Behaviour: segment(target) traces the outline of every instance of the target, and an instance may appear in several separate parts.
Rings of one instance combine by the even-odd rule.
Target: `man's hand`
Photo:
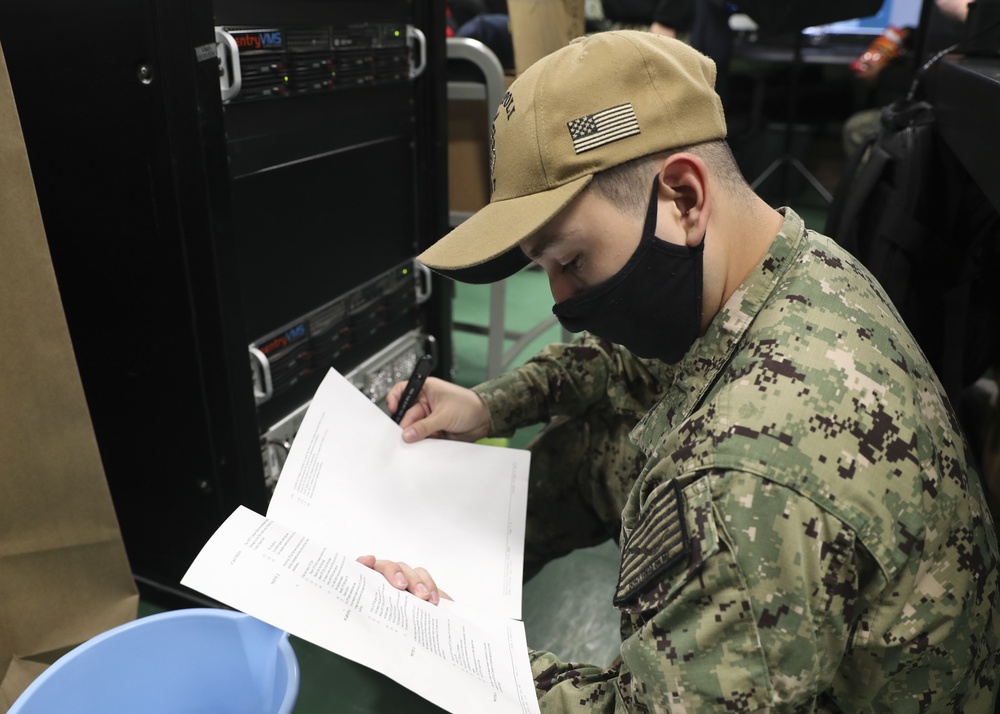
[[[413,442],[429,437],[445,438],[471,442],[487,436],[489,431],[489,415],[485,405],[476,393],[469,389],[432,377],[424,384],[415,403],[407,412],[400,423],[404,441]],[[405,382],[399,382],[392,388],[385,399],[390,413],[394,413],[398,406],[400,397],[405,387]]]
[[[969,10],[968,6],[970,0],[936,0],[936,5],[943,14],[963,22],[967,19]]]
[[[373,555],[367,555],[357,558],[357,562],[378,572],[394,587],[399,590],[405,590],[424,600],[436,605],[443,599],[453,599],[438,588],[429,573],[423,568],[412,568],[405,563],[378,559]]]
[[[677,32],[675,29],[654,21],[651,25],[649,31],[653,33],[672,38],[677,38]]]

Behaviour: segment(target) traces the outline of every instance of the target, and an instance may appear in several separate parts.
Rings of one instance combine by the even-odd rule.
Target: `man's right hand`
[[[488,411],[479,396],[471,390],[437,378],[429,377],[423,386],[416,401],[400,422],[405,442],[414,442],[429,437],[452,439],[471,442],[488,436],[490,423]],[[386,403],[391,414],[395,412],[406,383],[400,381],[387,394]]]

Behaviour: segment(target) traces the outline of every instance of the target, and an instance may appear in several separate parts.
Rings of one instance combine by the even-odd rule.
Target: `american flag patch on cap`
[[[636,134],[640,133],[638,121],[631,103],[626,103],[589,115],[575,119],[567,123],[575,151],[579,154]]]

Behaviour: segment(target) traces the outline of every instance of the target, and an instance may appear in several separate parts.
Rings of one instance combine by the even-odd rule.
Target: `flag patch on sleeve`
[[[680,487],[675,479],[663,484],[646,504],[643,512],[623,549],[620,575],[614,599],[615,605],[620,605],[631,600],[641,593],[665,571],[677,563],[687,558],[689,550],[687,528]]]
[[[631,104],[626,103],[575,119],[567,123],[575,152],[579,154],[640,133],[638,120]]]

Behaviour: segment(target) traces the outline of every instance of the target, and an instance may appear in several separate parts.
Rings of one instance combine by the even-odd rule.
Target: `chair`
[[[176,712],[290,714],[297,698],[299,685],[299,664],[288,640],[288,634],[243,613],[213,608],[193,608],[159,613],[124,624],[99,635],[70,651],[43,672],[16,700],[8,714],[166,714]]]
[[[495,54],[481,42],[466,38],[447,38],[448,75],[447,86],[449,121],[449,222],[453,229],[489,201],[489,138],[494,116],[502,100],[506,85],[503,69]],[[488,326],[456,322],[455,329],[487,335],[487,378],[494,378],[503,372],[529,344],[558,322],[551,314],[524,333],[505,329],[506,295],[506,280],[490,285],[490,304]],[[505,340],[514,340],[514,344],[505,350]]]

